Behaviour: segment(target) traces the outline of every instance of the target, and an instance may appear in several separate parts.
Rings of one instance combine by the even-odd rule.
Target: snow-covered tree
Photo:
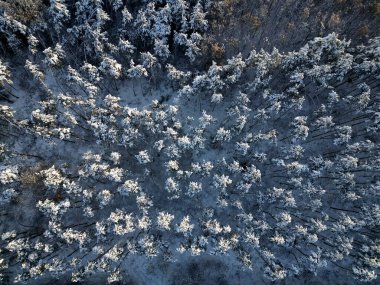
[[[62,30],[64,23],[70,19],[70,13],[66,5],[65,0],[50,0],[50,5],[48,9],[48,12],[50,16],[50,18],[56,32],[58,33]]]

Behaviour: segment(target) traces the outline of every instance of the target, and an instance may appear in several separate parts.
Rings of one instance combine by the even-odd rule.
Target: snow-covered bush
[[[9,203],[12,199],[18,195],[18,193],[13,188],[9,188],[4,190],[0,193],[0,205],[3,205]]]
[[[57,188],[64,182],[64,178],[61,174],[59,170],[55,168],[54,164],[51,168],[41,171],[40,174],[43,178],[44,183],[47,187],[52,188]]]
[[[175,216],[165,212],[159,212],[157,218],[157,224],[159,228],[164,230],[168,230],[172,229],[170,227],[172,220],[173,222],[174,217]]]
[[[5,166],[0,166],[0,183],[4,185],[7,184],[9,184],[18,180],[19,178],[19,174],[18,167],[16,166],[7,166],[3,165]]]
[[[150,162],[151,160],[151,159],[147,151],[145,150],[143,151],[141,151],[138,153],[139,154],[135,156],[139,163],[141,164],[145,164]]]

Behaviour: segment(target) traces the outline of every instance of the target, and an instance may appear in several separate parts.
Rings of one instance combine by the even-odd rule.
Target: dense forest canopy
[[[330,284],[377,283],[380,267],[380,150],[379,145],[380,111],[380,6],[377,1],[343,0],[328,1],[232,0],[164,0],[144,1],[102,0],[8,0],[0,3],[0,283],[50,284],[54,282],[88,284],[267,284],[303,284],[311,282]]]

